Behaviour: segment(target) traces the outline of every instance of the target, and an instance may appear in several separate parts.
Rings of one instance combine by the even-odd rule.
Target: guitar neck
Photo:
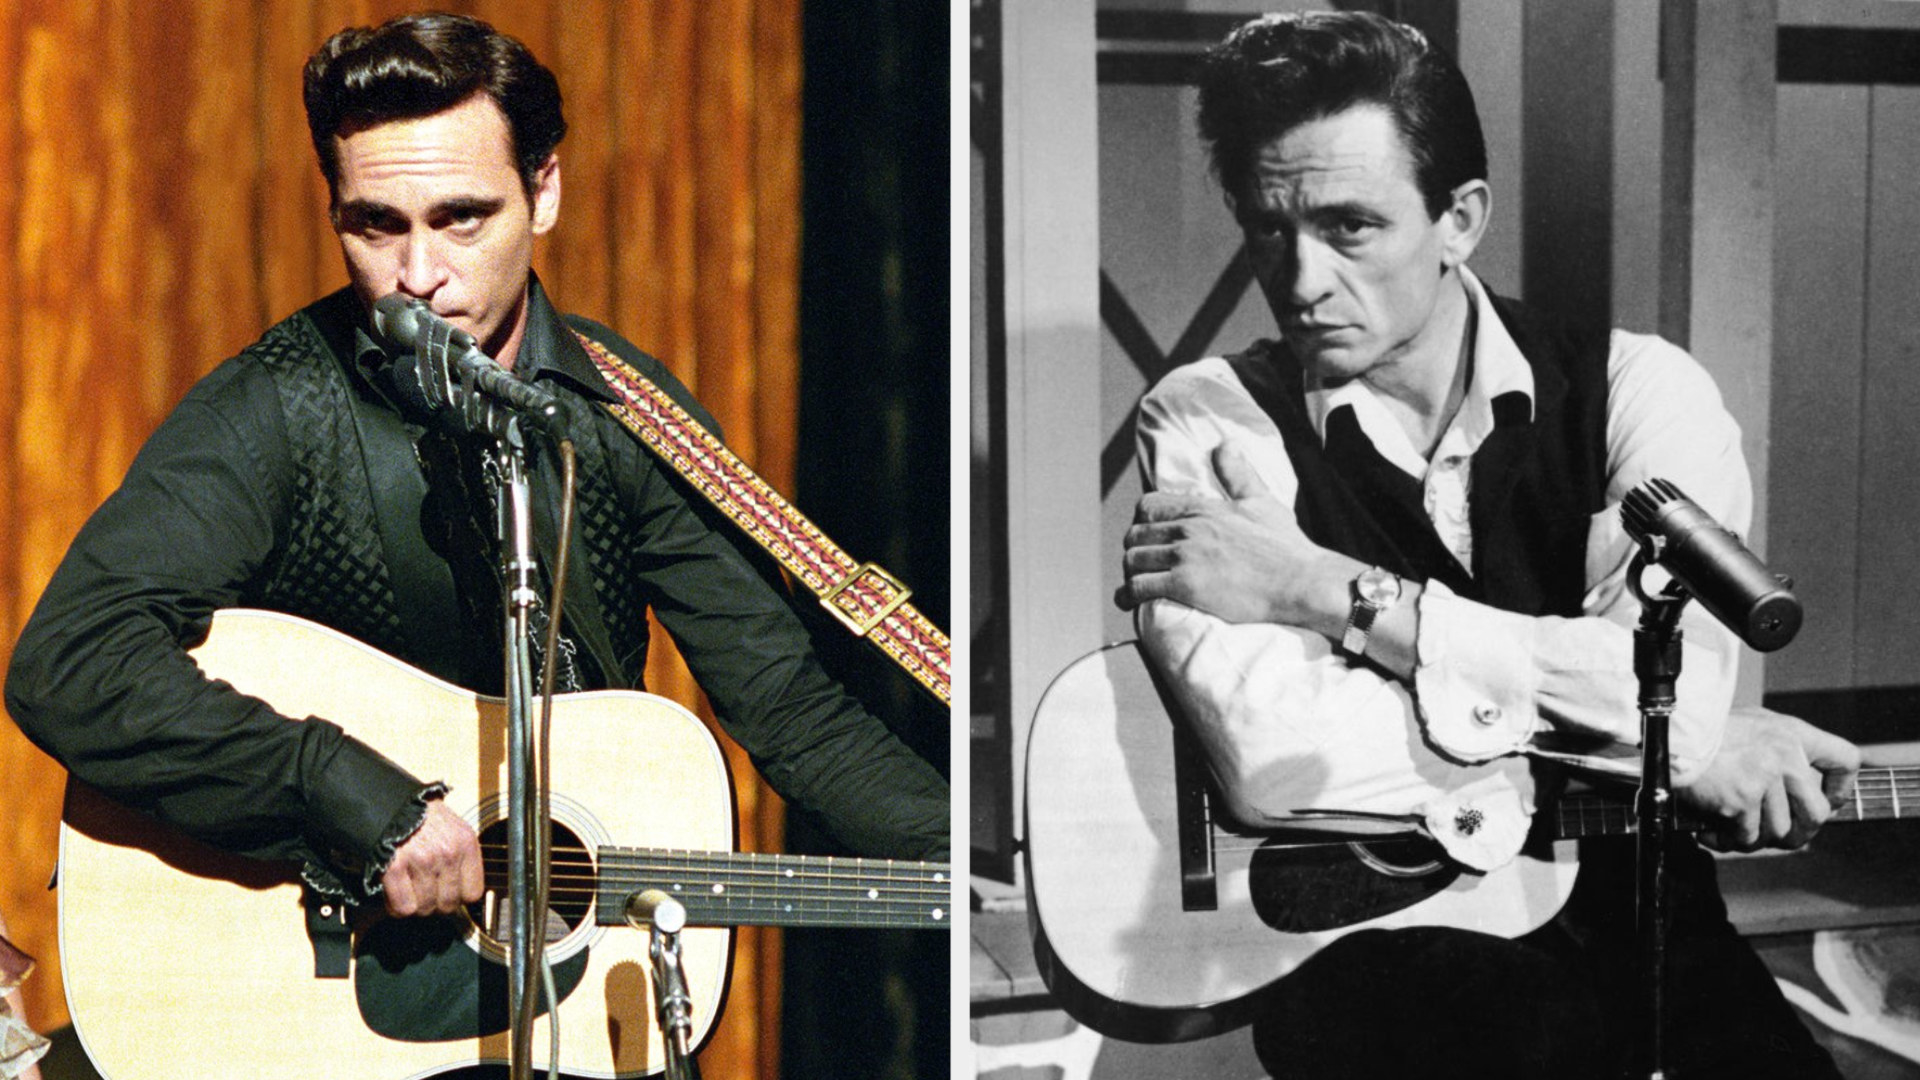
[[[599,849],[599,878],[596,893],[596,921],[602,925],[622,925],[627,898],[650,887],[666,892],[686,906],[689,926],[810,926],[945,929],[952,919],[953,884],[949,864],[838,857],[603,847]]]
[[[1851,798],[1836,805],[1830,822],[1844,822],[1893,819],[1920,815],[1920,766],[1862,768],[1858,774]],[[1601,794],[1579,794],[1561,798],[1558,805],[1556,839],[1574,839],[1589,836],[1629,834],[1635,831],[1635,815],[1631,801]],[[1684,827],[1699,828],[1699,823],[1683,823]]]

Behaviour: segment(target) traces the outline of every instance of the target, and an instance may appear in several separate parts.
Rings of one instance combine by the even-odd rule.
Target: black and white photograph
[[[969,6],[968,846],[970,863],[969,1074],[987,1080],[1129,1080],[1147,1077],[1920,1077],[1920,838],[1907,821],[1920,797],[1920,445],[1911,423],[1920,394],[1920,3],[1824,0],[1290,3],[972,0]]]

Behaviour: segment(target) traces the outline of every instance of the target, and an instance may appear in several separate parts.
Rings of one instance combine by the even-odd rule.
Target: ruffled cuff
[[[363,903],[381,894],[383,890],[382,880],[398,847],[423,826],[427,802],[444,797],[448,790],[445,784],[437,782],[425,786],[395,813],[370,859],[357,859],[336,852],[332,865],[312,859],[304,861],[301,875],[304,882],[318,893],[339,898],[354,904]]]
[[[445,794],[444,784],[423,782],[371,747],[347,735],[328,720],[309,717],[307,731],[309,760],[303,767],[308,855],[303,878],[318,892],[356,902],[378,894],[380,881],[395,850],[424,821],[425,801]]]

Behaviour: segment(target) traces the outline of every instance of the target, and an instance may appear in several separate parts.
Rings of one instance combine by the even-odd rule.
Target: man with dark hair
[[[1498,871],[1519,854],[1535,801],[1533,761],[1635,775],[1638,719],[1631,633],[1641,607],[1625,579],[1633,548],[1617,514],[1625,493],[1652,476],[1671,480],[1735,532],[1747,528],[1752,505],[1736,427],[1703,369],[1659,338],[1571,326],[1491,294],[1466,266],[1491,213],[1483,144],[1471,94],[1453,62],[1414,30],[1368,13],[1267,16],[1239,29],[1208,55],[1200,80],[1200,128],[1281,338],[1171,372],[1141,403],[1139,453],[1149,490],[1125,539],[1123,605],[1136,608],[1143,646],[1172,688],[1235,817],[1253,824],[1283,823],[1299,807],[1415,817],[1463,867]],[[1364,930],[1337,940],[1280,982],[1256,1031],[1256,1045],[1275,1076],[1615,1076],[1627,1067],[1646,1012],[1635,947],[1633,846],[1584,849],[1578,883],[1558,916],[1515,940],[1447,926]],[[1851,745],[1788,716],[1730,709],[1739,642],[1696,605],[1689,609],[1674,731],[1675,785],[1683,806],[1730,848],[1802,845],[1849,789],[1859,754]],[[1684,838],[1672,845],[1668,1063],[1674,1076],[1806,1077],[1836,1073],[1727,920],[1708,853]]]
[[[504,622],[487,440],[429,416],[368,320],[374,302],[395,293],[423,302],[518,378],[554,394],[579,460],[578,523],[557,652],[563,689],[640,687],[648,649],[647,610],[671,632],[718,715],[776,790],[861,855],[945,860],[950,812],[947,783],[823,672],[773,567],[723,516],[615,420],[605,405],[618,400],[588,350],[604,350],[652,380],[709,431],[714,421],[664,366],[600,324],[558,313],[530,269],[534,240],[556,224],[562,188],[557,144],[566,131],[556,79],[518,42],[469,17],[423,14],[334,35],[310,58],[305,75],[305,103],[351,285],[289,317],[197,385],[146,444],[120,488],[88,522],[52,579],[14,652],[6,702],[23,729],[82,780],[199,838],[254,857],[300,860],[313,887],[405,915],[455,912],[483,893],[475,829],[446,805],[442,785],[409,773],[325,718],[290,719],[202,674],[183,650],[203,639],[217,609],[263,606],[321,622],[464,688],[499,694]],[[558,515],[560,462],[546,439],[529,448],[536,536],[551,558]]]

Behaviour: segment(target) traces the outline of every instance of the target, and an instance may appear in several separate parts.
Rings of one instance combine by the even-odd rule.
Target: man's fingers
[[[1796,830],[1796,815],[1793,802],[1783,784],[1775,784],[1770,787],[1762,800],[1758,834],[1755,838],[1756,843],[1777,846],[1799,846],[1794,840]]]
[[[1163,571],[1130,576],[1128,582],[1115,591],[1115,604],[1123,610],[1130,611],[1151,600],[1166,598],[1171,594],[1172,575]]]
[[[384,880],[384,888],[387,909],[390,914],[402,917],[412,915],[418,910],[416,898],[411,884],[404,875],[389,874]]]
[[[396,915],[450,913],[481,896],[484,884],[477,837],[471,826],[436,799],[429,801],[420,827],[399,845],[382,879],[389,911]]]
[[[1784,789],[1793,813],[1793,833],[1790,838],[1790,847],[1803,846],[1831,816],[1832,807],[1822,788],[1824,776],[1815,769],[1789,771],[1783,778]]]
[[[1259,497],[1269,495],[1269,490],[1246,455],[1234,442],[1223,442],[1213,451],[1213,462],[1216,474],[1228,496],[1235,500]]]
[[[1177,551],[1172,545],[1130,546],[1123,550],[1123,570],[1128,577],[1143,573],[1162,571],[1172,568],[1177,563]]]
[[[1138,523],[1128,527],[1123,536],[1123,550],[1130,551],[1139,548],[1170,544],[1182,538],[1182,527],[1175,523]]]
[[[1156,491],[1144,494],[1136,506],[1135,525],[1173,521],[1193,516],[1209,505],[1218,505],[1218,499],[1197,495]]]
[[[460,889],[459,899],[462,905],[478,902],[484,894],[485,888],[483,866],[476,847],[472,857],[464,860],[459,883]]]
[[[1858,747],[1849,741],[1807,724],[1807,730],[1803,735],[1803,743],[1808,761],[1821,773],[1823,794],[1829,803],[1839,803],[1850,797],[1852,786],[1861,764],[1861,755]]]

